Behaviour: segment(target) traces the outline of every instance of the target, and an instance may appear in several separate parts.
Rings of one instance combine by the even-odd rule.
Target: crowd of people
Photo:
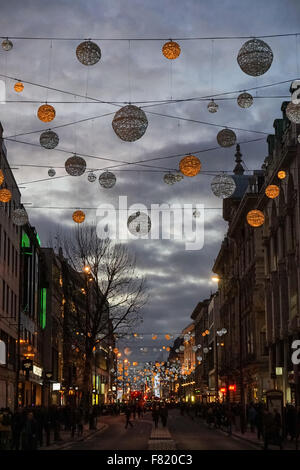
[[[245,413],[242,413],[242,408],[240,404],[236,403],[212,403],[200,403],[192,404],[180,403],[181,414],[189,416],[193,419],[199,417],[206,421],[209,427],[219,428],[231,433],[232,429],[240,431],[243,425],[243,431],[249,432],[255,434],[258,440],[263,440],[265,449],[270,444],[274,444],[282,448],[284,440],[297,441],[300,434],[300,409],[298,412],[294,406],[288,404],[283,409],[283,416],[279,413],[278,409],[268,409],[265,403],[251,403],[246,406]]]
[[[14,413],[8,408],[2,408],[0,411],[0,449],[11,450],[35,450],[39,447],[45,446],[49,446],[51,442],[61,440],[60,434],[61,430],[70,431],[70,437],[74,437],[75,433],[80,437],[83,433],[83,427],[84,421],[89,423],[91,429],[96,426],[97,417],[101,412],[101,408],[97,407],[93,407],[87,415],[82,408],[78,407],[62,406],[41,407],[37,406],[31,408],[17,409]]]
[[[168,418],[168,409],[172,407],[179,407],[181,416],[187,416],[193,420],[199,418],[205,421],[209,427],[222,429],[231,434],[232,430],[241,431],[242,417],[244,415],[244,431],[255,433],[257,438],[263,441],[265,449],[270,444],[277,444],[282,448],[283,440],[298,441],[300,433],[300,410],[289,404],[284,407],[282,416],[277,409],[268,409],[264,403],[251,403],[246,406],[246,414],[242,413],[241,405],[237,403],[190,403],[182,402],[177,404],[173,403],[155,402],[146,404],[141,402],[131,402],[127,403],[115,403],[108,405],[92,406],[88,412],[84,412],[83,408],[67,406],[34,407],[26,409],[18,409],[13,413],[7,408],[1,408],[0,413],[0,449],[23,450],[35,450],[40,447],[49,446],[51,442],[61,441],[60,432],[64,431],[70,434],[70,438],[79,437],[83,434],[84,423],[88,423],[90,429],[96,428],[98,416],[109,414],[116,417],[121,414],[125,416],[125,428],[134,426],[134,420],[142,418],[150,411],[155,429],[161,420],[162,427],[166,427]]]

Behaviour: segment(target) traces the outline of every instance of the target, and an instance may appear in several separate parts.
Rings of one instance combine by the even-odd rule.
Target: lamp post
[[[241,300],[241,283],[239,277],[234,277],[228,278],[224,277],[220,278],[217,274],[214,274],[211,279],[215,282],[219,282],[221,279],[225,279],[233,281],[237,283],[238,287],[238,310],[239,332],[239,371],[240,393],[241,410],[240,421],[241,433],[244,434],[245,430],[245,401],[244,388],[243,365],[243,354],[242,331],[242,323]]]

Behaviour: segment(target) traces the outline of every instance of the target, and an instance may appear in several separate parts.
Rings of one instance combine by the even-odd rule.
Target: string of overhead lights
[[[12,36],[0,36],[1,39],[14,40],[36,40],[59,41],[127,41],[159,41],[170,40],[169,37],[160,37],[144,38],[140,37],[126,38],[118,38],[112,37],[108,38],[102,37],[92,37],[88,38],[80,37],[75,37],[71,38],[67,37],[60,37],[54,36],[50,37],[34,36]],[[224,40],[241,39],[264,38],[270,38],[283,37],[296,36],[300,35],[300,32],[296,32],[292,33],[286,33],[257,35],[253,36],[246,35],[226,36],[203,36],[179,37],[173,36],[172,40],[186,41],[195,40]]]

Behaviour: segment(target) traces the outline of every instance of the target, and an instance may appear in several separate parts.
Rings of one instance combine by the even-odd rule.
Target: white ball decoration
[[[207,108],[210,113],[216,113],[218,111],[218,107],[219,107],[217,103],[214,102],[214,100],[212,100],[208,103]]]
[[[243,44],[239,52],[237,57],[237,61],[239,65],[243,72],[251,76],[258,76],[262,75],[268,71],[272,63],[273,59],[273,54],[271,49],[268,44],[263,41],[259,39],[252,39]]]
[[[182,344],[179,348],[180,351],[184,351],[185,348]]]
[[[220,198],[224,199],[229,197],[232,196],[236,189],[236,185],[234,179],[230,176],[225,174],[221,174],[214,177],[211,183],[211,188],[214,195]]]
[[[175,184],[176,180],[176,179],[175,175],[169,172],[170,173],[165,174],[163,179],[166,184],[171,185]]]
[[[128,217],[127,225],[129,232],[133,234],[133,235],[140,236],[146,235],[150,232],[151,228],[151,220],[149,216],[143,212],[137,211],[136,213],[132,214]]]
[[[135,141],[139,139],[143,136],[146,131],[148,125],[148,121],[146,115],[143,110],[133,105],[128,105],[121,108],[115,115],[112,122],[112,126],[115,132],[120,139],[124,141],[130,142]]]
[[[76,53],[77,59],[84,65],[88,66],[96,64],[100,60],[101,56],[101,51],[98,45],[95,43],[91,41],[84,41],[77,46]]]
[[[217,135],[217,140],[220,146],[223,147],[229,147],[233,146],[236,142],[236,136],[235,132],[230,129],[226,129],[228,128],[221,130]]]
[[[106,189],[112,188],[116,183],[116,177],[112,172],[106,171],[99,176],[99,184]]]
[[[238,105],[242,108],[249,108],[253,103],[253,97],[251,94],[245,92],[243,93],[242,93],[238,96],[237,101]]]
[[[197,356],[197,359],[200,363],[202,360],[202,356]]]
[[[97,177],[91,170],[88,174],[88,181],[92,183],[96,181]]]
[[[10,40],[6,39],[2,41],[2,47],[4,51],[9,51],[13,48],[13,44]]]
[[[74,154],[74,155],[66,160],[65,164],[65,168],[67,173],[72,176],[80,176],[85,173],[86,167],[86,163],[84,159]]]
[[[14,224],[18,226],[22,226],[28,223],[28,216],[26,210],[21,208],[17,208],[19,209],[15,209],[12,213],[12,220]]]
[[[45,148],[48,149],[53,149],[57,146],[59,142],[59,138],[57,134],[54,132],[50,130],[43,132],[40,136],[40,145]]]
[[[300,124],[300,104],[295,104],[292,102],[291,102],[287,105],[286,110],[286,115],[291,122],[298,124]]]

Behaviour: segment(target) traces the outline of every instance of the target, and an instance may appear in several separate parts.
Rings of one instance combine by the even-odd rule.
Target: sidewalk
[[[255,432],[246,431],[245,433],[241,433],[238,429],[234,429],[234,425],[231,432],[231,436],[249,442],[258,447],[263,448],[264,444],[262,437],[259,441]],[[283,450],[296,450],[296,445],[295,441],[291,442],[292,441],[284,441],[283,444]],[[276,446],[270,445],[270,449],[276,448],[279,449],[279,446]],[[300,443],[298,440],[298,450],[300,450]],[[229,434],[224,430],[222,429],[221,431],[227,433],[225,434]]]
[[[97,429],[90,430],[88,424],[84,424],[83,429],[83,434],[79,437],[76,432],[75,435],[72,439],[70,430],[66,431],[60,431],[60,440],[54,442],[52,441],[49,446],[44,445],[37,450],[59,450],[63,449],[71,444],[75,442],[83,441],[97,433],[106,429],[109,425],[102,423],[97,423]],[[51,437],[53,440],[53,435],[51,432]]]

